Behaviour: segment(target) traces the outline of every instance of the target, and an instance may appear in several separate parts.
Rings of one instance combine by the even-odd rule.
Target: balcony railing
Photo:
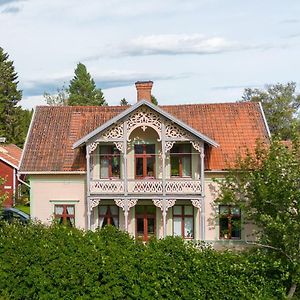
[[[166,181],[165,188],[166,194],[200,194],[202,190],[201,184],[200,180],[182,179],[167,179]],[[144,180],[128,180],[128,194],[163,194],[163,181],[160,179],[146,179]],[[124,184],[124,180],[94,180],[90,182],[90,190],[92,194],[123,194],[125,191]]]

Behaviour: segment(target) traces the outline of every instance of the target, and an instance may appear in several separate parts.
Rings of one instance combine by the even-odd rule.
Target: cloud
[[[283,20],[279,23],[284,24],[292,24],[299,23],[300,21],[300,19],[287,19]]]
[[[217,54],[235,51],[241,51],[253,49],[267,50],[276,47],[285,47],[285,45],[263,44],[245,44],[235,41],[231,41],[225,38],[216,36],[212,37],[207,37],[200,34],[165,34],[163,35],[157,35],[141,36],[126,42],[124,41],[118,45],[108,45],[105,49],[101,50],[99,54],[85,58],[83,61],[91,61],[99,59],[104,56],[118,57],[123,56],[138,56],[161,55],[206,55]]]
[[[120,71],[116,70],[93,76],[96,86],[102,89],[107,89],[111,88],[128,86],[133,85],[135,81],[142,80],[167,80],[185,78],[189,77],[193,74],[185,73],[175,75],[142,73],[140,72]],[[41,95],[45,92],[52,94],[57,92],[57,89],[63,86],[68,86],[71,76],[61,76],[56,78],[32,79],[20,82],[20,87],[23,91],[23,95],[26,97],[31,96]]]
[[[20,10],[20,8],[15,6],[10,6],[6,7],[3,11],[2,9],[1,13],[12,13],[10,14],[18,13]]]
[[[8,4],[11,4],[16,2],[25,1],[23,0],[0,0],[0,6]]]
[[[262,88],[263,86],[264,85],[252,84],[246,84],[244,85],[231,85],[219,86],[215,86],[210,89],[215,90],[233,90],[237,89],[254,88]]]

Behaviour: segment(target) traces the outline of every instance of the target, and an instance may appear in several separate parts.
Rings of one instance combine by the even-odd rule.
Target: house
[[[111,224],[127,231],[138,239],[147,240],[152,236],[159,238],[169,235],[180,236],[186,239],[210,241],[234,240],[243,241],[251,229],[246,226],[242,231],[236,224],[242,223],[241,211],[236,207],[224,206],[217,207],[214,203],[218,188],[213,179],[222,177],[234,163],[238,153],[243,154],[246,150],[253,151],[258,140],[269,143],[269,132],[260,103],[232,103],[155,106],[151,102],[152,81],[146,82],[136,82],[137,94],[137,103],[131,106],[115,106],[93,107],[74,106],[56,107],[42,106],[36,108],[25,146],[20,168],[20,172],[29,176],[31,188],[31,216],[49,224],[54,217],[60,222],[91,230]],[[214,224],[211,219],[220,210],[223,217]]]
[[[13,144],[8,144],[0,143],[0,177],[5,179],[4,185],[0,185],[0,195],[6,194],[7,196],[3,204],[4,206],[9,207],[15,204],[15,201],[18,196],[19,186],[20,188],[20,182],[17,173],[22,151],[19,147]]]

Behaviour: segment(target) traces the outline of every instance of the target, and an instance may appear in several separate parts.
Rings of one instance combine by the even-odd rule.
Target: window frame
[[[156,157],[155,153],[156,149],[156,145],[154,144],[135,144],[134,147],[134,163],[135,175],[135,179],[155,179],[156,177]],[[153,169],[153,176],[147,176],[147,159],[149,159],[150,158],[154,158]],[[143,175],[141,176],[137,175],[137,160],[138,158],[142,158],[143,160]],[[143,148],[143,153],[139,154],[136,153],[136,146],[142,146]],[[154,146],[154,153],[147,153],[146,148],[148,146]]]
[[[139,207],[143,207],[143,211],[142,213],[138,213],[136,207],[135,210],[135,236],[138,240],[138,238],[142,238],[143,241],[147,241],[149,240],[148,229],[148,219],[153,219],[154,221],[154,236],[155,238],[157,234],[156,229],[156,207],[154,206],[155,209],[153,213],[148,212],[148,207],[150,207],[150,205],[138,205]],[[138,219],[142,219],[143,221],[143,236],[138,236]]]
[[[193,240],[195,237],[195,229],[194,210],[194,206],[192,205],[182,205],[178,204],[180,205],[174,205],[172,209],[173,223],[173,236],[175,236],[174,233],[174,218],[180,218],[181,220],[181,233],[180,237],[186,240]],[[184,231],[185,218],[192,218],[193,223],[192,226],[193,230],[193,234],[192,237],[185,237],[185,229]],[[192,214],[185,214],[184,209],[186,206],[192,207]],[[175,206],[181,208],[181,214],[179,215],[174,213],[174,210]]]
[[[121,158],[120,160],[121,155],[119,150],[113,145],[100,145],[99,148],[99,175],[100,179],[120,179],[121,177]],[[103,158],[108,160],[108,177],[102,177],[101,170],[101,159]],[[114,158],[116,157],[118,158],[119,170],[119,176],[113,176],[112,167],[112,159]],[[109,148],[109,153],[105,154],[101,154],[101,148],[102,148],[105,147]],[[114,148],[115,148],[117,152],[115,155],[113,152]]]
[[[114,227],[119,228],[119,207],[115,205],[102,205],[107,207],[107,211],[106,214],[101,214],[100,207],[99,205],[98,214],[98,228],[101,229],[104,227],[102,227],[100,228],[100,218],[107,218],[107,224],[104,226],[108,225],[112,225],[113,226],[111,221],[112,221],[114,217],[117,217],[118,221],[118,226],[116,226]],[[117,207],[117,214],[112,214],[111,211],[111,206],[113,206]]]
[[[62,217],[62,224],[64,225],[68,225],[67,221],[69,217],[74,219],[74,225],[70,222],[71,223],[71,227],[75,227],[75,220],[76,222],[75,215],[76,215],[75,210],[75,205],[73,204],[54,204],[54,216],[55,220],[60,220]],[[63,207],[63,211],[62,214],[57,214],[56,212],[56,208],[59,207]],[[74,213],[72,214],[67,213],[67,207],[73,207],[73,209]]]
[[[185,143],[178,143],[180,144],[176,144],[172,147],[177,146],[180,148],[182,148],[187,145],[188,145],[190,150],[190,153],[186,153],[181,150],[180,151],[179,153],[172,153],[172,148],[170,151],[170,177],[173,178],[192,178],[192,149],[191,144]],[[183,158],[185,157],[189,157],[190,161],[190,175],[186,176],[183,176]],[[178,157],[179,159],[179,175],[172,175],[172,157]]]
[[[241,240],[241,226],[242,222],[241,215],[241,211],[240,207],[233,205],[219,205],[219,239],[222,240]],[[232,223],[233,219],[238,219],[239,223],[240,223],[239,236],[240,237],[232,237]],[[228,224],[227,229],[228,230],[227,237],[224,236],[226,235],[222,233],[221,222],[221,218],[226,219],[227,219]],[[228,209],[228,213],[226,214],[221,214],[221,207],[224,207]],[[236,214],[232,213],[232,209],[238,209],[240,213]]]

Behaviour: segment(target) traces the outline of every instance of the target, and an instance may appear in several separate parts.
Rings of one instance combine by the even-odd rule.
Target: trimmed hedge
[[[259,251],[238,253],[232,252],[218,252],[208,248],[195,248],[192,243],[185,243],[179,238],[168,237],[164,240],[152,240],[146,245],[135,240],[111,226],[96,232],[87,232],[55,225],[48,227],[38,224],[23,226],[17,224],[0,226],[0,298],[7,299],[283,299],[286,292],[285,285],[288,272],[279,264],[270,261]]]

